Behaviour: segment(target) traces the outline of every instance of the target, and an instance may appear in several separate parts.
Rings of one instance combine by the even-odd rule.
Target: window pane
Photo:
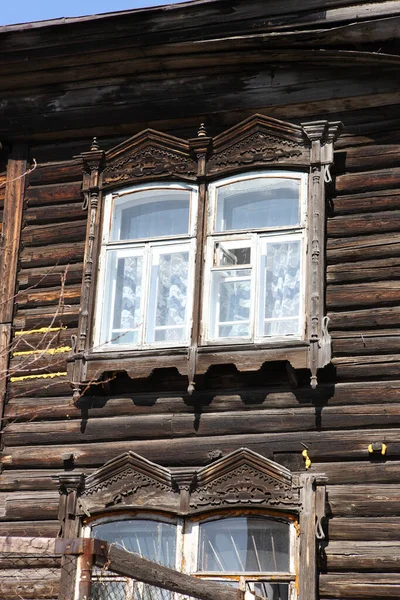
[[[176,527],[174,524],[142,519],[130,520],[114,521],[93,526],[92,531],[92,537],[113,543],[127,551],[136,553],[150,560],[171,568],[175,568],[176,558]]]
[[[182,250],[170,250],[166,249],[160,252],[155,252],[151,272],[151,283],[149,300],[150,304],[148,331],[148,342],[180,342],[185,340],[187,336],[187,301],[189,266],[189,253],[186,246],[181,246]]]
[[[214,337],[218,338],[225,337],[248,337],[250,333],[251,278],[251,269],[241,269],[239,270],[225,270],[212,272],[212,308],[215,314],[214,321]]]
[[[289,572],[289,548],[290,544],[289,527],[287,523],[254,517],[241,517],[208,522],[200,524],[200,548],[198,570],[206,572],[233,572],[237,573],[246,572]]]
[[[258,229],[266,227],[294,226],[300,223],[300,179],[282,178],[261,178],[250,179],[217,187],[217,204],[216,231],[226,231],[238,229]]]
[[[263,257],[265,286],[263,335],[267,336],[278,335],[300,334],[301,266],[301,242],[298,238],[292,241],[271,241],[266,244],[266,251]]]
[[[279,583],[259,582],[254,585],[254,590],[255,594],[267,599],[268,600],[289,600],[289,584],[285,583]]]
[[[138,344],[142,323],[142,307],[143,285],[142,279],[143,257],[137,254],[129,256],[129,251],[109,251],[107,256],[106,285],[106,298],[103,315],[102,343],[123,344]],[[109,326],[105,325],[109,319]]]
[[[190,190],[164,189],[153,189],[135,192],[116,198],[114,204],[114,212],[110,239],[114,241],[121,240],[148,238],[186,234],[189,232]]]
[[[242,244],[236,244],[233,242],[220,242],[216,244],[215,251],[215,266],[225,266],[246,265],[250,265],[251,261],[251,248]]]

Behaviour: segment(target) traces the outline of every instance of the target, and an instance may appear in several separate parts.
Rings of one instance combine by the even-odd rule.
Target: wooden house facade
[[[216,582],[244,580],[248,592],[273,600],[380,600],[400,597],[400,286],[399,47],[400,1],[293,0],[195,0],[184,4],[0,28],[0,191],[2,230],[0,298],[1,381],[0,538],[26,538],[116,537],[130,527],[138,540],[146,539],[152,523],[159,523],[158,561],[174,569],[177,563],[166,558],[168,527],[183,533],[176,559],[185,572]],[[60,575],[69,558],[50,554],[34,558],[14,546],[13,555],[0,552],[0,599],[81,598]],[[92,598],[131,598],[126,589],[117,597],[94,578]],[[238,547],[242,529],[247,526],[247,547]]]

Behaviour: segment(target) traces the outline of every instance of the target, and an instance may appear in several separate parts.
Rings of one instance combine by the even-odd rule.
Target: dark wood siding
[[[26,32],[20,39],[8,32],[7,59],[0,85],[6,106],[0,128],[10,143],[25,135],[38,165],[26,184],[18,270],[18,289],[13,324],[15,332],[2,434],[2,473],[0,477],[0,535],[57,536],[58,493],[51,476],[71,466],[70,455],[74,456],[74,470],[88,472],[129,449],[168,467],[208,464],[216,450],[224,454],[244,445],[294,470],[304,470],[303,444],[307,445],[313,471],[328,474],[329,537],[320,559],[320,598],[358,600],[400,597],[400,537],[400,183],[397,55],[390,44],[390,19],[397,17],[400,10],[393,2],[381,2],[376,20],[355,19],[356,6],[368,16],[368,6],[358,2],[310,2],[307,9],[293,12],[292,3],[249,2],[256,15],[248,19],[266,34],[275,29],[299,36],[292,48],[285,39],[279,48],[271,36],[265,42],[233,41],[228,37],[245,29],[240,13],[229,13],[236,1],[207,3],[197,27],[210,25],[204,37],[212,38],[221,32],[222,8],[227,20],[224,39],[211,41],[200,51],[198,44],[179,46],[200,32],[179,27],[186,13],[177,10],[168,30],[165,16],[148,17],[137,26],[149,30],[140,37],[131,29],[127,32],[120,17],[118,40],[105,35],[100,20],[89,24],[90,39],[96,41],[95,52],[83,54],[82,23],[75,26],[67,45],[59,44],[54,33]],[[176,136],[193,136],[202,120],[213,136],[256,111],[296,123],[318,118],[343,121],[346,128],[336,146],[327,228],[327,311],[333,343],[333,363],[322,372],[317,390],[310,390],[307,373],[299,373],[299,387],[292,387],[284,368],[277,364],[243,376],[228,367],[213,367],[190,398],[184,390],[187,383],[173,371],[125,386],[93,387],[75,407],[66,373],[66,356],[77,327],[87,213],[82,210],[80,162],[72,157],[89,148],[91,135],[98,135],[105,150],[149,125]],[[0,598],[8,598],[17,571],[20,583],[20,598],[55,598],[59,566],[51,562],[40,564],[36,582],[5,560],[0,563]],[[386,457],[371,457],[367,447],[374,442],[387,444]],[[50,325],[55,330],[44,336],[39,330]],[[325,38],[329,52],[319,53]],[[30,50],[35,60],[22,60]],[[5,189],[0,186],[0,211]],[[61,294],[61,275],[66,280]]]

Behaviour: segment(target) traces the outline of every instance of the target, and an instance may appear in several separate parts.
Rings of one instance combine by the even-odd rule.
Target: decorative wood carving
[[[265,506],[289,510],[298,510],[300,505],[300,498],[297,478],[293,478],[290,471],[274,462],[246,448],[241,448],[216,462],[198,471],[197,476],[196,487],[191,496],[190,503],[191,510],[197,510],[214,507],[221,507],[247,505]]]
[[[84,490],[80,499],[82,511],[86,513],[117,507],[126,506],[143,507],[156,509],[179,510],[179,491],[174,488],[170,471],[159,465],[155,464],[132,452],[128,452],[108,462],[98,470],[87,477]]]
[[[213,364],[229,361],[235,363],[239,370],[257,370],[261,360],[286,360],[295,368],[309,368],[311,372],[311,387],[316,388],[318,370],[330,362],[331,354],[331,339],[328,332],[328,321],[324,316],[325,284],[324,246],[325,230],[325,183],[330,181],[329,167],[333,160],[333,143],[343,126],[338,122],[319,121],[295,125],[257,114],[212,139],[202,125],[197,137],[186,141],[166,134],[148,129],[103,154],[94,143],[90,152],[83,154],[84,168],[83,190],[89,213],[78,339],[73,340],[73,350],[70,360],[70,373],[76,401],[83,387],[107,371],[125,371],[132,377],[143,377],[155,368],[161,368],[173,362],[180,372],[188,376],[189,393],[194,392],[195,376],[206,371]],[[307,338],[294,348],[292,343],[268,345],[263,350],[258,343],[244,358],[243,349],[234,346],[226,353],[207,347],[199,347],[203,260],[202,256],[205,232],[203,225],[205,211],[207,182],[212,178],[225,176],[231,173],[255,168],[294,168],[309,172],[307,289],[308,293],[307,320]],[[93,353],[89,345],[95,292],[94,269],[97,258],[99,230],[99,200],[103,191],[156,179],[169,179],[195,181],[199,187],[199,200],[196,271],[192,321],[192,337],[185,353],[151,350],[138,356],[134,352],[122,354],[118,352]]]
[[[262,115],[256,114],[213,139],[213,153],[207,164],[207,174],[213,176],[222,172],[226,173],[230,170],[261,166],[306,166],[309,162],[309,142],[305,138],[301,127],[282,122]]]
[[[170,470],[155,464],[132,452],[128,452],[110,461],[87,478],[79,500],[82,513],[89,515],[95,512],[125,507],[133,508],[162,509],[184,514],[219,508],[247,506],[265,507],[298,512],[301,508],[300,491],[301,487],[298,476],[292,475],[288,469],[246,448],[241,448],[207,466],[197,470],[188,468]]]
[[[65,472],[52,477],[53,481],[58,485],[60,495],[59,512],[60,529],[61,537],[74,537],[78,535],[79,531],[79,523],[76,518],[77,508],[77,500],[84,487],[85,477],[83,473],[71,473]]]
[[[155,180],[161,177],[165,178],[172,177],[176,179],[191,180],[196,179],[197,169],[197,161],[192,157],[189,142],[151,129],[147,129],[112,149],[106,153],[106,166],[103,173],[103,189],[132,184],[148,179]]]

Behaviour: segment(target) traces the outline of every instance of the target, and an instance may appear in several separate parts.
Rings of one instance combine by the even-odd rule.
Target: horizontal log
[[[337,238],[328,239],[327,244],[327,252],[328,264],[347,261],[364,261],[369,259],[388,258],[394,257],[400,255],[400,234],[394,233],[390,234],[365,235],[345,238]]]
[[[400,486],[397,484],[381,484],[377,485],[370,484],[366,485],[349,485],[329,486],[328,502],[333,519],[337,516],[353,516],[357,517],[366,516],[400,516]]]
[[[360,261],[347,263],[341,263],[329,265],[327,269],[327,280],[328,284],[335,283],[340,283],[368,281],[380,281],[390,279],[395,279],[400,278],[400,257],[394,257],[375,260]]]
[[[372,145],[350,148],[347,149],[345,155],[345,165],[346,171],[356,171],[389,167],[394,167],[398,165],[398,156],[400,152],[400,146],[397,144],[375,144],[377,145]]]
[[[378,330],[374,332],[369,331],[349,332],[341,332],[339,337],[335,331],[332,343],[334,356],[348,355],[353,356],[366,354],[370,355],[375,354],[379,354],[400,353],[400,331],[395,329],[393,330]]]
[[[371,306],[377,307],[394,303],[399,303],[400,299],[400,281],[393,280],[393,281],[370,282],[364,283],[328,286],[327,293],[327,305],[328,309],[339,308]]]
[[[363,328],[370,329],[374,327],[379,328],[384,328],[398,325],[400,321],[400,307],[396,307],[373,308],[339,312],[328,311],[328,315],[330,319],[330,330],[340,329],[359,330]]]
[[[60,529],[60,523],[58,520],[36,521],[29,520],[20,522],[16,521],[8,522],[0,522],[0,536],[16,537],[20,536],[33,537],[57,537]]]
[[[42,491],[49,490],[54,491],[56,485],[51,476],[57,475],[59,471],[53,470],[34,470],[24,471],[13,470],[9,471],[3,471],[0,477],[0,491]],[[0,530],[0,536],[2,535]]]
[[[387,574],[360,573],[342,574],[324,574],[320,575],[320,594],[321,598],[357,600],[379,600],[389,598],[400,598],[400,586],[398,574],[391,573]]]
[[[191,413],[201,418],[201,413],[213,413],[238,410],[244,415],[249,412],[274,408],[294,408],[312,406],[322,407],[328,403],[330,407],[352,405],[376,405],[379,412],[379,405],[398,402],[400,391],[400,381],[380,381],[364,383],[339,383],[335,385],[321,384],[312,392],[309,387],[292,390],[279,390],[272,388],[239,390],[229,394],[215,391],[205,392],[197,392],[190,397],[187,393],[179,394],[134,393],[125,397],[111,396],[81,397],[79,409],[72,404],[72,392],[66,381],[68,395],[59,397],[55,396],[51,397],[51,390],[38,390],[38,397],[11,397],[5,407],[5,417],[7,421],[33,421],[85,418],[113,417],[127,415],[138,415],[183,413]],[[17,382],[10,385],[17,386]]]
[[[72,304],[79,304],[81,296],[81,284],[76,284],[74,285],[67,285],[64,287],[62,297],[61,294],[61,287],[60,285],[53,288],[46,288],[44,289],[36,288],[18,292],[16,296],[16,302],[18,307],[25,308],[42,307],[51,305]]]
[[[44,348],[56,348],[64,346],[71,346],[71,336],[77,333],[77,330],[73,328],[60,329],[62,330],[52,331],[48,330],[48,331],[36,333],[27,333],[20,335],[14,336],[12,343],[12,352],[25,351],[29,351]]]
[[[392,377],[396,377],[399,371],[400,365],[400,355],[396,354],[378,355],[350,357],[336,357],[331,361],[335,367],[337,380],[377,378]]]
[[[326,460],[341,459],[349,460],[363,459],[370,460],[368,445],[374,442],[383,442],[388,446],[391,459],[400,456],[400,431],[394,429],[362,429],[355,431],[327,431],[291,432],[244,435],[230,435],[195,438],[181,438],[166,440],[128,440],[105,443],[94,443],[41,446],[39,454],[36,446],[28,446],[4,447],[0,462],[15,469],[56,469],[63,468],[63,457],[66,451],[74,455],[74,464],[76,469],[87,467],[98,467],[115,457],[130,450],[137,453],[154,462],[169,466],[196,466],[208,463],[210,459],[209,453],[219,449],[224,455],[241,447],[247,447],[267,457],[272,457],[274,452],[299,452],[303,448],[302,443],[309,447],[309,454],[315,461],[322,462]]]
[[[339,540],[344,541],[349,540],[398,541],[399,537],[400,517],[389,516],[391,517],[366,517],[362,518],[350,517],[345,518],[337,517],[329,520],[328,528],[330,540]]]
[[[400,462],[395,460],[383,460],[379,455],[370,457],[369,461],[322,462],[313,461],[309,472],[323,473],[327,476],[329,485],[333,485],[354,484],[355,481],[367,481],[371,484],[381,484],[400,483]]]
[[[355,194],[339,196],[333,199],[334,215],[356,214],[380,211],[398,210],[400,207],[400,190],[382,190],[378,192],[366,192]]]
[[[76,263],[78,264],[60,265],[55,265],[52,267],[40,267],[20,270],[18,274],[18,279],[19,289],[23,289],[27,287],[31,288],[33,287],[38,288],[60,286],[61,276],[65,276],[65,284],[72,284],[79,283],[82,281],[83,263]]]
[[[260,2],[253,2],[228,13],[221,6],[212,4],[205,8],[202,3],[193,5],[190,9],[192,19],[196,18],[199,27],[206,28],[209,24],[210,30],[208,36],[212,40],[223,24],[225,35],[244,35],[247,31],[249,18],[252,17],[252,28],[256,31],[275,31],[277,25],[286,25],[285,30],[317,24],[321,26],[321,11],[323,24],[333,26],[346,25],[353,14],[347,4],[339,0],[308,0],[302,5],[301,26],[299,22],[298,6],[290,1],[283,8],[277,1],[271,1],[266,9]],[[112,22],[118,24],[118,33],[114,45],[118,48],[121,44],[120,36],[129,41],[129,46],[136,48],[147,42],[150,46],[149,52],[151,56],[165,49],[163,45],[167,40],[173,42],[179,46],[179,42],[198,40],[199,33],[193,31],[184,18],[187,8],[178,6],[170,10],[166,15],[160,10],[142,11],[130,14],[114,15]],[[91,16],[79,19],[80,23],[71,27],[70,49],[66,59],[70,59],[69,53],[73,52],[74,64],[77,59],[79,65],[87,61],[96,62],[96,58],[75,57],[82,49],[79,26],[85,28],[85,21],[90,20],[90,28],[86,25],[85,32],[90,43],[103,52],[107,49],[113,50],[108,37],[104,35],[104,24]],[[28,51],[33,51],[38,58],[42,57],[44,50],[41,46],[36,47],[37,37],[24,26],[24,44],[16,34],[10,36],[10,48],[6,48],[5,54],[13,68],[23,68],[20,64]],[[367,35],[379,25],[378,17],[397,15],[399,10],[390,2],[382,2],[374,9],[359,0],[354,2],[357,7],[358,18],[375,17],[367,29]],[[63,55],[62,50],[58,47],[59,39],[54,32],[48,32],[46,36],[47,44],[59,61]],[[196,52],[196,44],[187,44],[191,52]],[[34,66],[29,65],[29,69],[35,70]],[[313,32],[309,32],[305,29],[310,37]],[[357,27],[354,33],[359,32]]]
[[[58,518],[59,496],[58,490],[54,492],[48,491],[29,491],[31,492],[5,493],[5,509],[4,516],[6,520],[18,520],[26,521],[30,519],[34,521],[41,520],[54,520]]]
[[[63,373],[67,371],[67,359],[69,352],[67,351],[59,352],[53,355],[39,350],[38,353],[32,354],[25,356],[19,356],[10,360],[8,372],[11,377],[23,377],[31,375],[36,375],[50,373]]]
[[[81,182],[83,175],[83,163],[79,160],[72,160],[58,163],[51,163],[43,165],[40,165],[29,175],[28,180],[29,185],[41,185],[62,182]]]
[[[42,289],[39,287],[18,292],[16,296],[16,302],[18,307],[25,308],[45,307],[46,306],[62,304],[79,304],[81,288],[81,283],[73,285],[67,285],[64,287],[62,297],[61,294],[61,285],[56,286],[53,288],[46,288]]]
[[[73,328],[77,327],[79,315],[79,304],[65,305],[59,310],[57,305],[37,308],[20,308],[17,312],[13,324],[17,331],[30,330],[38,329],[44,327],[63,327],[67,326]]]
[[[8,385],[8,394],[10,398],[16,398],[37,395],[43,398],[57,396],[64,396],[68,393],[72,395],[72,391],[70,383],[66,376],[61,376],[57,377],[32,379],[23,379],[16,381],[11,381]]]
[[[60,244],[56,243],[49,246],[31,247],[23,248],[20,254],[20,260],[22,269],[28,268],[52,266],[57,265],[64,265],[72,263],[80,263],[83,261],[84,249],[84,241],[80,242],[69,242]]]
[[[205,413],[181,414],[142,415],[101,418],[91,418],[86,415],[84,422],[80,419],[60,421],[37,422],[42,418],[38,409],[35,422],[21,423],[10,423],[3,429],[3,441],[7,446],[45,445],[54,443],[55,438],[59,444],[103,441],[161,439],[212,436],[221,436],[228,431],[230,435],[245,434],[250,435],[271,432],[294,432],[337,429],[353,427],[387,427],[400,425],[400,407],[395,404],[373,406],[327,407],[322,408],[277,409],[247,411],[245,420],[242,412]]]
[[[328,219],[327,232],[328,237],[354,236],[359,234],[363,235],[368,234],[398,231],[400,230],[400,210],[394,210],[385,212],[363,213],[356,215],[338,216]]]
[[[75,201],[81,200],[81,195],[82,181],[43,186],[28,187],[25,193],[25,200],[27,208],[38,206],[44,206],[49,213],[48,205],[61,203],[65,202],[68,203]],[[52,150],[54,154],[55,149],[53,146]]]
[[[358,541],[330,541],[328,545],[325,549],[327,568],[329,572],[336,571],[354,571],[358,572],[363,571],[385,572],[398,571],[400,568],[400,541]]]
[[[54,223],[54,222],[79,220],[86,216],[82,208],[82,203],[81,201],[77,203],[71,203],[65,204],[31,208],[27,208],[24,213],[24,220],[27,225],[38,225],[46,223]]]
[[[239,393],[226,394],[218,392],[197,392],[193,397],[186,394],[179,395],[148,393],[135,394],[131,396],[121,397],[98,396],[94,397],[82,397],[80,401],[81,409],[92,417],[105,417],[131,414],[135,415],[167,413],[204,412],[216,412],[238,410],[243,412],[268,408],[286,408],[302,406],[322,405],[329,401],[330,405],[336,405],[390,402],[396,402],[400,391],[400,384],[394,381],[363,384],[339,384],[335,386],[320,384],[315,392],[310,392],[309,388],[300,388],[295,391],[279,391],[273,388],[260,390],[254,389],[250,391],[244,389]],[[73,406],[71,396],[48,398],[45,394],[42,401],[39,397],[11,397],[5,407],[7,420],[34,420],[81,417],[81,410]]]
[[[56,435],[57,443],[70,443],[96,441],[134,439],[142,440],[149,439],[165,439],[177,437],[221,435],[228,431],[232,435],[240,433],[260,433],[264,431],[274,432],[278,430],[285,431],[293,431],[314,429],[316,420],[315,409],[303,408],[297,413],[294,409],[284,410],[255,411],[247,414],[245,420],[241,413],[226,412],[222,414],[186,415],[159,415],[112,417],[105,419],[89,419],[83,428],[81,420],[37,423],[10,423],[3,432],[4,443],[9,446],[43,444],[51,444]]]
[[[85,239],[86,231],[86,220],[76,220],[76,221],[45,225],[30,225],[23,228],[21,236],[22,242],[26,247],[33,246],[38,246],[62,243],[62,242],[69,243],[82,241]]]
[[[365,171],[362,173],[348,173],[343,175],[337,176],[335,188],[338,194],[343,193],[349,194],[347,193],[366,190],[364,191],[378,190],[392,188],[398,188],[400,183],[400,167],[392,167],[394,168],[371,171]]]

